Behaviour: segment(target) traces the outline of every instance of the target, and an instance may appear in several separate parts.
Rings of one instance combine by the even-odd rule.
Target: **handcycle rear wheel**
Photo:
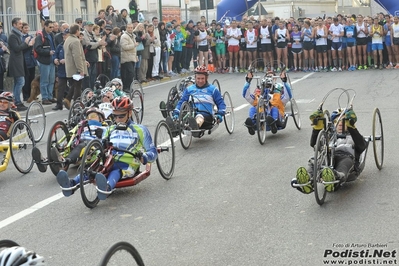
[[[130,85],[130,94],[132,94],[135,90],[139,90],[141,93],[144,100],[144,92],[142,86],[142,84],[137,80],[133,80],[131,84]]]
[[[262,145],[265,143],[266,139],[266,127],[267,129],[266,120],[266,109],[265,111],[266,106],[265,105],[265,101],[263,97],[259,97],[258,102],[256,108],[256,124],[258,139],[261,145]]]
[[[221,89],[220,82],[216,79],[214,79],[212,83],[212,85],[214,85],[221,93]]]
[[[192,141],[192,134],[190,130],[188,129],[189,125],[188,123],[189,117],[193,117],[192,113],[192,109],[189,103],[188,102],[184,102],[181,106],[180,110],[179,119],[179,132],[180,140],[181,144],[184,149],[188,149],[189,148]]]
[[[104,88],[107,83],[110,82],[110,78],[107,75],[103,74],[99,74],[96,79],[97,80],[99,80],[101,84],[102,87]]]
[[[23,120],[19,120],[15,122],[11,129],[11,133],[9,141],[9,145],[12,160],[16,168],[19,172],[24,174],[29,173],[32,168],[34,164],[32,156],[32,150],[35,145],[35,141],[33,133],[31,129],[27,123]]]
[[[83,102],[81,101],[74,101],[70,108],[68,116],[68,127],[72,128],[78,124],[83,118],[83,112],[85,108],[85,106]]]
[[[97,196],[97,190],[95,182],[95,173],[98,172],[100,166],[104,166],[104,149],[100,140],[94,138],[86,147],[82,159],[80,169],[80,190],[82,199],[85,205],[89,208],[94,208],[98,204],[99,200]]]
[[[139,266],[144,266],[144,263],[139,253],[134,247],[134,246],[127,242],[117,242],[108,249],[106,253],[102,259],[100,263],[100,266],[112,265],[134,265],[132,260]],[[124,251],[129,254],[122,254],[120,253]]]
[[[291,115],[293,118],[295,124],[298,130],[302,129],[301,128],[301,123],[299,109],[297,104],[295,100],[296,99],[292,99],[294,98],[290,99],[291,111]]]
[[[26,121],[30,127],[34,135],[35,141],[35,142],[39,142],[43,137],[45,132],[46,124],[46,117],[44,109],[42,105],[38,102],[32,102],[28,107],[26,115]]]
[[[137,123],[140,124],[142,123],[144,113],[143,96],[140,90],[133,90],[130,96],[133,104],[133,108],[136,112],[138,117],[138,119]]]
[[[52,163],[53,161],[50,156],[52,147],[55,147],[58,151],[64,158],[68,155],[70,151],[66,152],[71,147],[67,147],[71,137],[70,136],[68,129],[64,122],[60,121],[57,121],[50,130],[47,143],[47,157],[49,162],[49,166],[53,174],[57,175],[60,170],[68,171],[69,165],[67,164],[63,164],[59,166]]]
[[[320,206],[324,203],[327,192],[323,183],[322,184],[322,179],[321,174],[324,167],[328,167],[329,158],[328,149],[328,143],[327,134],[325,130],[321,130],[318,135],[317,138],[314,150],[315,150],[314,154],[313,175],[313,185],[316,201]]]
[[[90,99],[88,96],[89,93],[92,93],[93,94],[92,97],[94,97],[94,94],[93,90],[90,88],[86,88],[82,93],[80,99],[85,106],[86,104]]]
[[[375,108],[373,114],[372,136],[373,144],[374,157],[377,168],[380,170],[382,169],[384,157],[384,143],[383,130],[383,126],[381,116],[381,114],[378,108]]]
[[[234,130],[235,122],[234,109],[232,101],[229,93],[227,91],[223,93],[223,98],[226,105],[226,111],[224,117],[224,121],[226,129],[229,134],[232,134]]]
[[[172,176],[174,172],[175,164],[175,147],[173,138],[169,127],[166,122],[163,120],[158,123],[155,132],[154,142],[156,149],[157,147],[158,155],[156,161],[157,166],[159,171],[161,175],[164,179],[169,180]]]

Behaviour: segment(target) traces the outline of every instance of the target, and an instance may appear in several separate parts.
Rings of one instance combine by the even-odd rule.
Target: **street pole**
[[[185,18],[187,24],[188,22],[188,16],[187,3],[185,5]]]
[[[159,21],[163,21],[162,16],[162,0],[159,0]]]
[[[209,0],[205,0],[205,4],[206,14],[206,23],[208,26],[208,8],[207,1]]]

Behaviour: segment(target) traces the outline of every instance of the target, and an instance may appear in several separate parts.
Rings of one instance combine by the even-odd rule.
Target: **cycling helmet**
[[[210,75],[209,74],[209,73],[206,67],[202,65],[201,66],[197,66],[194,71],[194,74],[204,74],[206,76]]]
[[[13,102],[14,101],[14,97],[13,93],[9,92],[2,92],[0,95],[0,99],[4,99],[10,102]]]
[[[113,91],[111,87],[106,87],[101,90],[101,95],[106,95],[106,93],[110,91],[110,92],[114,92]]]
[[[44,258],[35,253],[36,252],[28,251],[23,247],[15,246],[17,247],[12,247],[2,250],[0,254],[0,266],[29,266],[33,265],[40,266],[45,266],[46,264]]]
[[[107,102],[105,103],[103,103],[99,104],[99,109],[104,113],[105,117],[106,118],[107,118],[112,114],[113,108],[112,104]]]
[[[120,111],[128,111],[132,110],[133,107],[132,102],[128,97],[116,97],[112,102],[113,110]]]
[[[273,84],[273,78],[270,76],[266,76],[262,79],[261,84],[262,86],[267,88],[271,88]]]
[[[338,110],[334,110],[331,114],[331,121],[335,122],[333,121],[336,119],[341,115],[342,111],[341,109],[336,109]]]
[[[282,84],[278,83],[276,84],[275,85],[273,91],[275,93],[280,93],[282,92],[284,87],[283,86]]]
[[[112,85],[120,85],[118,86],[123,87],[123,85],[122,80],[118,78],[114,78],[111,82]]]
[[[103,120],[105,120],[105,116],[103,112],[99,109],[95,107],[93,107],[89,108],[86,112],[86,116],[87,116],[91,113],[93,113],[93,112],[98,114],[102,119]]]

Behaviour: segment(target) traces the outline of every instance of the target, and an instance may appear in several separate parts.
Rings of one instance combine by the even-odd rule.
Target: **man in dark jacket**
[[[34,47],[35,50],[38,55],[37,60],[40,63],[39,68],[41,77],[40,80],[40,90],[42,97],[42,105],[49,105],[56,102],[53,96],[53,91],[55,80],[55,66],[53,62],[53,57],[56,48],[54,40],[55,40],[52,30],[53,30],[53,22],[50,20],[46,20],[44,24],[44,28],[41,32],[37,34]]]
[[[8,66],[3,63],[6,63],[1,60],[3,56],[3,55],[8,54],[9,56],[8,44],[8,40],[7,36],[3,33],[3,24],[4,23],[0,22],[0,65],[0,93],[4,91],[4,85],[3,81],[4,79],[4,74],[6,71]]]
[[[194,23],[193,20],[189,20],[185,30],[186,30],[187,35],[186,40],[185,59],[183,67],[184,68],[187,70],[189,70],[190,65],[193,55],[193,50],[195,43],[195,37],[194,35],[195,31],[193,25],[194,27]]]
[[[30,47],[24,50],[24,57],[26,68],[25,84],[22,89],[23,99],[25,101],[27,101],[30,97],[31,93],[31,84],[33,80],[35,77],[35,68],[37,64],[37,62],[33,55],[33,47]],[[33,36],[29,34],[30,28],[28,23],[24,22],[23,23],[23,27],[22,32],[23,34],[22,41],[25,41],[26,38],[30,38],[34,39],[34,37]]]
[[[36,40],[32,38],[26,38],[24,42],[22,40],[22,22],[21,18],[14,18],[12,21],[12,28],[11,33],[9,36],[9,41],[10,59],[8,69],[8,76],[13,77],[14,79],[14,84],[13,93],[15,98],[15,102],[18,111],[25,111],[28,107],[24,106],[20,98],[22,88],[25,83],[25,63],[23,51],[29,47],[33,46]]]

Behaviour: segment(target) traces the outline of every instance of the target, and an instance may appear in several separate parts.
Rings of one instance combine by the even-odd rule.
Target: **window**
[[[34,0],[26,0],[26,12],[27,22],[29,25],[31,30],[34,31],[39,30],[40,28],[40,26],[38,26],[38,19],[37,12],[36,1]]]
[[[81,0],[80,2],[81,8],[81,12],[83,20],[88,20],[88,16],[87,12],[88,14],[87,7],[87,0]]]
[[[61,20],[63,20],[65,19],[64,15],[63,4],[63,0],[55,0],[55,21],[57,21],[57,22]]]

